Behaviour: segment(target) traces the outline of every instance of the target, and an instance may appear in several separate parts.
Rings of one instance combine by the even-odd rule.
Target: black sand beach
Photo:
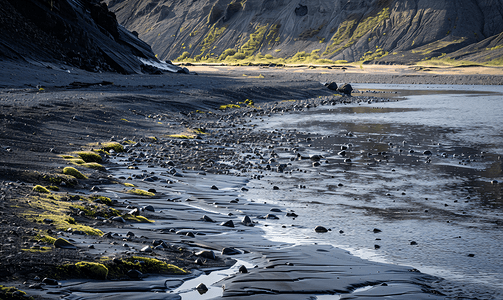
[[[34,66],[3,61],[0,82],[1,113],[0,164],[2,183],[2,269],[1,280],[4,286],[15,286],[33,296],[42,298],[95,299],[104,297],[130,299],[154,299],[179,299],[178,293],[168,293],[199,273],[195,271],[190,275],[145,276],[142,281],[94,281],[66,278],[57,278],[65,283],[54,286],[41,284],[40,280],[51,273],[61,262],[100,261],[137,255],[158,258],[188,270],[213,270],[232,266],[235,258],[251,263],[246,271],[238,271],[221,283],[224,299],[307,299],[315,295],[342,294],[341,299],[365,299],[385,296],[391,299],[437,299],[442,294],[433,288],[441,279],[421,273],[413,268],[369,262],[350,255],[344,251],[325,245],[296,246],[268,241],[262,237],[263,233],[255,224],[265,218],[294,218],[297,212],[249,200],[243,188],[250,173],[259,176],[261,170],[235,158],[235,151],[249,149],[250,158],[262,160],[273,168],[285,168],[266,159],[274,159],[271,152],[282,137],[290,142],[289,147],[296,148],[296,137],[255,131],[250,122],[275,113],[324,105],[366,101],[389,101],[383,97],[337,96],[319,82],[338,82],[486,84],[501,84],[502,76],[493,74],[493,69],[481,74],[456,74],[457,68],[449,74],[431,74],[427,71],[402,68],[384,74],[368,70],[288,68],[188,66],[198,74],[126,75],[92,73],[70,68],[64,70],[57,66]],[[51,186],[48,180],[67,166],[74,166],[90,177],[79,181],[72,187],[64,185],[52,193],[72,201],[72,197],[103,196],[115,200],[111,206],[125,214],[138,207],[137,213],[155,223],[105,221],[71,211],[65,212],[77,222],[101,230],[105,236],[89,236],[70,231],[58,233],[50,223],[34,223],[24,213],[39,199],[48,197],[32,190],[35,185]],[[104,170],[96,170],[73,164],[62,156],[78,151],[97,149],[107,142],[118,142],[124,145],[125,153],[102,153]],[[39,240],[41,234],[67,238],[77,249],[58,249]],[[218,259],[205,257],[197,263],[198,251],[214,251]],[[129,194],[132,187],[152,192],[146,196]],[[21,250],[35,246],[52,248],[49,252]],[[370,295],[357,288],[376,286]],[[251,217],[251,223],[242,219],[246,216]],[[232,109],[229,104],[241,106]]]

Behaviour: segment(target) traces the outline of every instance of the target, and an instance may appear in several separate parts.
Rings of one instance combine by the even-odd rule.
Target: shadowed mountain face
[[[107,5],[98,0],[0,0],[0,59],[22,59],[29,62],[46,64],[63,62],[69,65],[91,71],[114,71],[127,74],[141,72],[142,63],[137,57],[154,60],[156,59],[150,47],[123,27],[119,25],[114,14],[108,11]]]
[[[142,39],[149,43],[161,59],[175,59],[182,55],[189,58],[222,60],[227,57],[237,59],[259,54],[277,57],[291,57],[302,51],[332,60],[363,61],[381,63],[409,63],[432,58],[467,60],[482,62],[503,63],[503,0],[461,0],[457,1],[441,0],[297,0],[293,1],[285,0],[107,0],[110,9],[116,13],[118,21],[128,29],[137,32]]]

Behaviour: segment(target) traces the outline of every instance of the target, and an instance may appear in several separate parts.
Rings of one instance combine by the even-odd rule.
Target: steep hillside
[[[461,59],[496,64],[503,63],[503,43],[501,35],[503,31],[503,2],[499,0],[461,0],[457,1],[441,0],[297,0],[293,1],[285,0],[107,0],[110,9],[115,12],[120,23],[151,45],[155,53],[162,59],[187,59],[213,61],[237,61],[252,57],[264,60],[281,57],[300,62],[321,59],[386,63],[407,63],[430,59],[457,60]]]
[[[29,62],[40,63],[63,63],[90,71],[114,71],[124,73],[142,73],[142,63],[137,57],[152,60],[156,60],[151,48],[147,44],[118,24],[115,15],[109,11],[106,5],[98,0],[0,0],[0,59],[21,59]]]

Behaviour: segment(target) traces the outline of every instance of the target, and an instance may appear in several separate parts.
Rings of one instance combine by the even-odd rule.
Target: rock
[[[412,242],[411,240],[410,245],[417,245],[417,242],[413,241]]]
[[[299,216],[295,213],[291,212],[290,212],[285,215],[288,217],[294,217],[295,218]]]
[[[349,84],[345,83],[337,89],[337,91],[346,95],[350,96],[353,89],[351,85]]]
[[[223,222],[219,225],[223,226],[230,227],[234,228],[235,227],[233,221],[231,220],[227,220],[229,221]]]
[[[148,192],[153,193],[155,193],[153,194],[157,193],[156,189],[150,188],[152,189],[148,189]]]
[[[326,227],[320,226],[316,226],[315,228],[315,232],[321,233],[325,233],[328,232],[328,229],[324,228]]]
[[[281,209],[277,208],[271,208],[270,211],[273,212],[282,212]]]
[[[155,212],[155,210],[153,206],[151,205],[146,205],[148,206],[144,206],[143,209],[147,211]],[[149,191],[150,193],[150,190]]]
[[[264,217],[267,219],[275,219],[275,220],[280,218],[273,214],[268,214]]]
[[[381,246],[376,244],[375,243],[374,247],[376,250],[381,248]]]
[[[185,234],[185,235],[189,237],[195,237],[195,234],[192,232],[190,231]]]
[[[196,253],[194,254],[197,256],[199,256],[204,258],[213,259],[213,260],[217,258],[212,250],[204,250]]]
[[[133,279],[141,279],[143,277],[143,273],[137,270],[132,269],[130,270],[125,274],[130,278]]]
[[[471,257],[475,257],[475,254],[469,254],[466,256]]]
[[[249,226],[253,225],[252,221],[249,216],[244,216],[241,222],[245,225],[248,226]]]
[[[57,280],[50,278],[45,278],[42,280],[42,284],[43,283],[47,285],[57,285],[59,284]]]
[[[277,186],[273,186],[273,190],[278,190],[281,189]]]
[[[224,247],[226,248],[223,248],[221,252],[223,256],[224,255],[235,255],[242,254],[242,252],[234,248]]]
[[[51,219],[46,218],[44,219],[43,220],[44,223],[48,223],[49,224],[55,222]]]
[[[308,11],[308,10],[307,6],[300,4],[299,5],[299,6],[295,8],[295,12],[296,16],[303,16],[307,15]]]
[[[241,265],[239,269],[239,272],[242,273],[248,273],[248,272],[247,268],[243,265]]]
[[[168,245],[162,240],[154,240],[152,244],[155,247],[160,246],[164,248],[168,248]]]
[[[202,258],[198,258],[195,260],[195,264],[199,265],[203,265],[205,263],[203,259]]]
[[[211,188],[211,189],[215,190],[219,190],[217,186],[213,185]]]
[[[55,248],[68,249],[77,249],[77,247],[68,241],[62,238],[58,238],[54,243]]]
[[[375,233],[379,233],[383,231],[377,228],[374,228],[373,231]]]
[[[215,221],[206,215],[204,215],[203,218],[204,221],[209,222],[215,222]]]
[[[429,150],[426,150],[422,153],[425,155],[431,156],[432,154],[433,153]]]
[[[153,252],[153,250],[149,247],[151,246],[146,246],[142,248],[141,248],[140,252],[149,253]]]
[[[200,283],[196,288],[196,289],[199,293],[203,294],[208,291],[208,289],[204,283]]]
[[[118,216],[114,217],[112,217],[111,220],[112,221],[124,223],[126,222],[122,217]]]
[[[319,167],[321,164],[318,162],[313,162],[312,165],[314,167]]]

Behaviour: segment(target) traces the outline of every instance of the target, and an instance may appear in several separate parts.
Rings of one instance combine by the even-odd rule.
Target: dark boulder
[[[338,87],[337,83],[333,82],[331,82],[331,83],[327,85],[327,88],[334,91],[337,91]]]
[[[351,85],[347,83],[345,83],[337,89],[337,91],[346,95],[350,96],[353,89]]]
[[[308,10],[307,6],[300,4],[299,5],[296,9],[295,7],[295,12],[296,16],[303,16],[307,15],[308,11]]]

